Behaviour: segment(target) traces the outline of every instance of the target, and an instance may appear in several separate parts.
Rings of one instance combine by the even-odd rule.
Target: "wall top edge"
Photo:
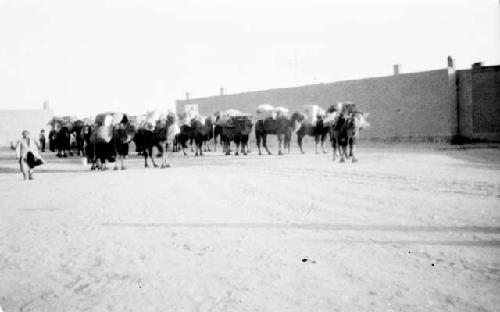
[[[448,74],[449,69],[447,68],[425,71],[406,73],[400,73],[396,75],[392,75],[371,77],[356,79],[343,80],[325,83],[321,83],[279,88],[273,88],[261,90],[248,91],[230,94],[220,95],[215,95],[204,97],[185,99],[180,99],[176,100],[176,104],[183,104],[202,100],[242,95],[260,93],[264,93],[274,91],[274,92],[279,91],[286,90],[299,89],[303,88],[304,89],[312,87],[319,86],[325,87],[337,84],[350,83],[350,82],[383,79],[398,79],[401,77],[405,77],[416,76],[422,74],[429,73],[435,73],[442,72]]]

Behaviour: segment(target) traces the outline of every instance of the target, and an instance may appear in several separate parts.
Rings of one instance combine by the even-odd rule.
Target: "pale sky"
[[[391,1],[349,0],[338,1],[326,0],[251,0],[247,1],[227,0],[156,1],[152,0],[65,1],[58,0],[0,0],[0,109],[39,109],[46,98],[57,115],[76,115],[82,117],[113,110],[134,114],[144,113],[147,109],[173,109],[176,99],[185,99],[185,92],[189,91],[192,98],[218,95],[221,86],[231,93],[386,75],[392,74],[392,64],[402,63],[402,73],[445,68],[447,55],[453,55],[458,69],[469,68],[472,63],[482,61],[487,65],[500,65],[500,6],[498,0],[395,0]]]

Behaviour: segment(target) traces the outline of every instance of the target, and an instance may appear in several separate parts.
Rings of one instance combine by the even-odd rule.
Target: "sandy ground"
[[[47,155],[49,163],[38,170],[35,181],[23,181],[9,150],[0,154],[0,305],[5,312],[16,311],[500,311],[500,149],[440,150],[433,145],[403,146],[362,145],[359,150],[360,163],[333,163],[330,155],[298,154],[295,148],[289,156],[260,156],[253,154],[245,157],[223,156],[216,152],[202,158],[174,156],[170,169],[144,169],[139,158],[134,157],[127,162],[129,171],[90,172],[77,158],[60,160]]]

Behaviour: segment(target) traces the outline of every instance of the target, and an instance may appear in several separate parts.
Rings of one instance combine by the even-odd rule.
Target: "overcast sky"
[[[472,63],[483,60],[486,65],[500,65],[500,6],[498,0],[396,0],[392,1],[350,0],[339,1],[325,0],[250,0],[246,1],[226,0],[155,1],[151,0],[49,1],[0,0],[0,109],[39,109],[46,98],[57,115],[86,116],[109,110],[116,110],[136,114],[147,110],[173,108],[176,99],[184,99],[186,90],[194,97],[217,95],[221,86],[230,93],[376,76],[391,75],[393,64],[401,63],[403,72],[445,68],[447,55],[453,55],[458,68],[469,68]]]

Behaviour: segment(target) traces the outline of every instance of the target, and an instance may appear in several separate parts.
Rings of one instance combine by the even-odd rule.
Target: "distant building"
[[[53,118],[54,114],[47,101],[43,105],[43,109],[37,110],[0,110],[0,147],[9,146],[21,138],[21,132],[24,130],[29,130],[32,138],[38,139],[39,134],[42,129],[44,129],[46,133],[47,145],[48,143],[48,134],[50,130],[50,126],[48,126],[48,122]]]

